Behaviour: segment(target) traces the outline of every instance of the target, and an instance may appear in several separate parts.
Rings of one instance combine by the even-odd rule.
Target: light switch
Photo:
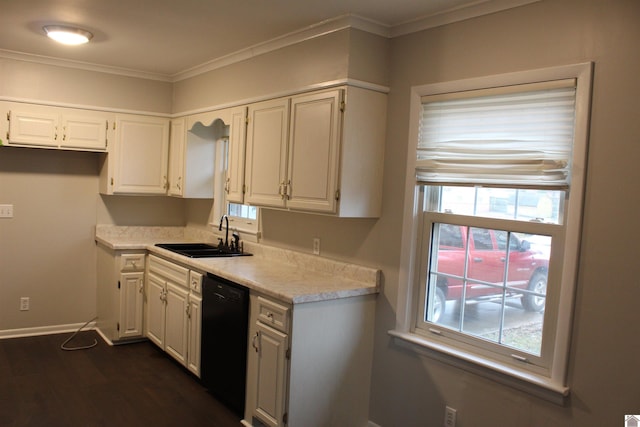
[[[13,218],[13,207],[15,207],[11,204],[3,204],[1,205],[0,206],[0,218]]]

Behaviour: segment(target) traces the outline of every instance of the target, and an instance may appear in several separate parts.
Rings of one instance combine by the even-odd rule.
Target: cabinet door
[[[202,321],[201,316],[201,307],[202,297],[190,293],[189,298],[189,326],[188,341],[187,364],[187,368],[198,377],[200,377],[200,358],[201,348],[200,344],[201,340],[201,325]]]
[[[187,312],[188,308],[188,291],[184,288],[168,281],[166,289],[166,315],[165,338],[165,351],[186,367],[187,362],[188,322]]]
[[[287,361],[286,354],[288,347],[288,335],[273,329],[257,321],[257,346],[258,350],[257,375],[255,402],[256,406],[254,413],[262,422],[271,427],[276,427],[284,425],[283,417],[285,412],[286,402],[287,372]]]
[[[71,116],[63,115],[62,120],[62,137],[60,143],[60,147],[64,148],[81,149],[100,151],[105,151],[107,144],[107,132],[108,122],[106,117],[94,116]]]
[[[9,144],[42,146],[51,147],[57,147],[59,115],[35,109],[30,111],[18,110],[12,110],[9,115]]]
[[[291,119],[288,164],[288,180],[290,184],[288,188],[287,206],[292,209],[305,210],[328,213],[336,213],[338,182],[341,117],[341,89],[317,93],[293,97],[291,101]]]
[[[166,194],[167,179],[169,134],[169,120],[162,118],[139,116],[117,116],[116,121],[116,133],[114,179],[114,193],[145,194]]]
[[[147,280],[147,337],[153,342],[164,350],[165,344],[165,286],[165,282],[150,273]]]
[[[225,190],[227,195],[227,201],[242,204],[244,201],[245,167],[246,125],[247,110],[246,107],[239,107],[232,110],[231,117],[230,130],[228,148],[228,160],[226,182]]]
[[[283,194],[285,188],[287,153],[289,107],[289,98],[266,101],[250,105],[248,109],[249,122],[247,127],[246,168],[247,166],[245,186],[246,184],[245,202],[249,204],[277,207],[285,207],[285,201]]]
[[[176,119],[171,121],[170,140],[169,148],[168,183],[169,187],[168,194],[174,196],[183,196],[184,178],[185,134],[186,136],[185,125],[185,119]]]
[[[129,272],[120,274],[120,308],[119,331],[119,338],[139,337],[143,335],[143,294],[144,272]]]

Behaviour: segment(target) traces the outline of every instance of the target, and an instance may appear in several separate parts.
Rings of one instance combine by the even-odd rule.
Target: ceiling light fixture
[[[71,45],[78,45],[86,43],[93,37],[93,34],[87,31],[74,27],[55,25],[43,26],[45,32],[48,37],[60,43]]]

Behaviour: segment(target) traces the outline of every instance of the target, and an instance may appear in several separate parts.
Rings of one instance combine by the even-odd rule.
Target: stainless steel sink
[[[249,256],[253,255],[242,251],[238,251],[225,246],[216,246],[204,243],[166,243],[162,244],[156,244],[155,246],[171,251],[178,254],[192,258],[221,257]]]

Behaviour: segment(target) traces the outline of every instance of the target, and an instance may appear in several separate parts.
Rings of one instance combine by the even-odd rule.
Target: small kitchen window
[[[390,333],[402,340],[461,367],[476,366],[475,370],[498,380],[506,376],[518,378],[520,386],[552,400],[562,399],[568,392],[565,380],[581,223],[592,64],[569,66],[415,87],[412,92],[411,140],[414,148],[408,161],[407,192],[403,238],[412,244],[403,250],[397,327]]]

